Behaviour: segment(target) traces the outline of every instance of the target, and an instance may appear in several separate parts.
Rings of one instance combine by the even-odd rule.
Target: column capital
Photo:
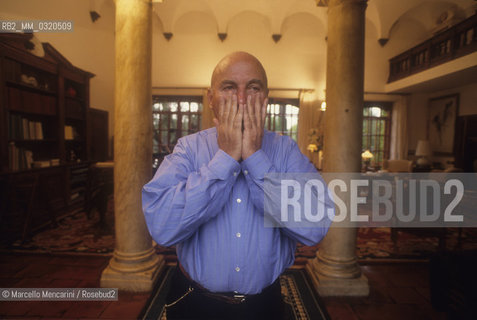
[[[329,0],[315,0],[318,7],[327,7],[328,5]]]

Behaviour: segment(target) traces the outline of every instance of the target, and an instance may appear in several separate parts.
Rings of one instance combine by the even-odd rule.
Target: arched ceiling
[[[260,58],[271,66],[280,65],[280,69],[268,67],[270,80],[276,88],[314,88],[321,94],[325,85],[325,78],[327,47],[328,11],[327,6],[317,6],[317,0],[165,0],[153,3],[154,21],[153,47],[156,70],[154,81],[158,86],[173,83],[190,86],[203,84],[209,71],[222,56],[231,51],[242,50],[248,51]],[[454,23],[475,13],[477,0],[368,0],[366,12],[365,59],[365,90],[379,92],[383,90],[388,76],[388,59],[431,37],[439,28],[438,19],[446,12],[451,14]],[[179,57],[185,70],[194,70],[184,79],[177,70],[168,68],[159,62]]]
[[[165,0],[153,3],[155,18],[159,20],[162,32],[167,33],[174,33],[178,22],[192,12],[202,12],[204,19],[214,19],[216,27],[216,33],[226,34],[230,23],[244,12],[251,12],[264,17],[270,27],[270,34],[283,34],[287,31],[286,25],[290,22],[289,18],[299,13],[314,16],[318,22],[310,24],[310,28],[314,28],[318,25],[323,28],[322,32],[326,34],[327,22],[327,7],[317,7],[316,0],[212,0]],[[377,40],[382,39],[386,40],[390,38],[393,29],[397,24],[409,21],[418,21],[424,28],[430,32],[439,27],[437,21],[442,14],[447,11],[451,12],[455,21],[474,13],[476,8],[476,1],[472,0],[401,0],[397,1],[387,0],[368,0],[367,18],[377,29]],[[208,26],[211,21],[207,21]],[[197,14],[193,16],[197,18]]]
[[[201,11],[211,16],[215,19],[217,27],[217,33],[227,33],[230,22],[240,15],[244,12],[252,12],[265,18],[270,28],[271,34],[282,34],[283,24],[287,18],[298,13],[304,13],[314,16],[321,21],[321,25],[326,26],[326,9],[317,7],[313,0],[242,0],[238,1],[228,0],[165,0],[161,3],[154,3],[154,13],[161,22],[164,32],[174,33],[175,21],[179,19],[184,15],[191,11]]]

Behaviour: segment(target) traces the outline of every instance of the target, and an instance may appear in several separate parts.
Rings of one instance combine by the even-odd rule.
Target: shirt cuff
[[[242,162],[243,167],[243,171],[247,171],[254,179],[263,179],[265,174],[268,173],[272,165],[271,161],[262,149],[260,149],[254,153],[249,157]]]
[[[228,178],[233,175],[235,178],[240,170],[240,166],[238,162],[225,152],[222,150],[220,148],[211,160],[208,165],[209,170],[215,174],[219,179],[224,180]]]

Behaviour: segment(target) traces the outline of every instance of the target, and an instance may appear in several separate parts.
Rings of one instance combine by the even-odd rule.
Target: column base
[[[358,276],[350,278],[342,277],[334,277],[327,275],[323,275],[317,268],[316,257],[314,260],[307,262],[306,269],[312,281],[320,296],[342,296],[361,297],[369,295],[369,286],[367,277],[360,273]]]
[[[117,288],[121,290],[133,292],[147,292],[152,290],[159,276],[165,265],[165,262],[162,257],[157,255],[152,248],[146,252],[135,254],[126,254],[115,251],[113,256],[110,261],[109,265],[103,270],[100,281],[100,286],[108,288]]]
[[[350,279],[334,278],[326,276],[316,273],[310,265],[311,264],[307,264],[306,269],[312,280],[314,285],[318,292],[320,296],[344,296],[361,297],[369,295],[369,288],[368,279],[362,274],[357,278]]]

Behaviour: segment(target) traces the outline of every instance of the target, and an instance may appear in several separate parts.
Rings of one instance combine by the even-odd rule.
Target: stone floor
[[[445,319],[445,315],[432,309],[430,302],[428,283],[427,263],[400,263],[384,264],[366,264],[362,268],[371,283],[371,296],[364,298],[346,298],[336,297],[323,299],[332,319],[407,319]],[[13,254],[0,254],[0,287],[26,287],[30,288],[51,287],[81,288],[98,287],[101,272],[110,260],[108,256],[61,256]],[[136,319],[149,297],[148,293],[138,294],[119,292],[119,301],[111,302],[97,301],[85,302],[0,302],[0,318],[43,319],[81,319],[85,318],[112,319]]]

